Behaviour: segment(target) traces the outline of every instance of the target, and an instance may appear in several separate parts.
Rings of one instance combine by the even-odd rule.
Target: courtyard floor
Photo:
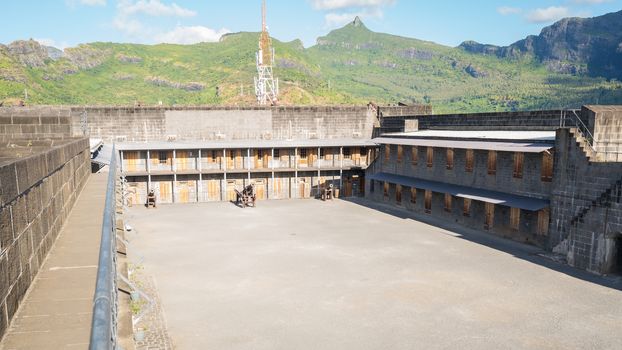
[[[561,349],[619,349],[622,343],[622,285],[619,280],[596,277],[558,264],[537,256],[537,249],[482,234],[432,226],[416,220],[403,211],[390,209],[361,200],[353,202],[343,201],[289,200],[259,202],[258,208],[241,209],[229,203],[214,203],[160,206],[156,209],[132,208],[125,219],[133,228],[129,256],[153,278],[170,335],[176,349]]]

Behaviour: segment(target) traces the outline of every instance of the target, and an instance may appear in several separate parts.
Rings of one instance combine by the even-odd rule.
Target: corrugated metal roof
[[[392,133],[383,134],[382,137],[418,138],[449,139],[465,139],[487,141],[491,141],[495,140],[503,142],[503,141],[514,142],[518,141],[529,142],[555,142],[556,131],[547,131],[499,130],[418,130],[420,131]]]
[[[421,179],[399,175],[386,173],[376,173],[368,179],[397,184],[404,186],[427,190],[440,193],[447,193],[459,197],[517,208],[533,211],[536,211],[547,207],[550,205],[548,200],[541,199],[522,196],[500,192],[464,186],[445,183]]]
[[[438,147],[443,148],[471,149],[480,150],[489,150],[513,152],[536,153],[540,153],[553,148],[554,144],[543,143],[521,142],[494,142],[478,141],[456,140],[425,139],[407,138],[390,138],[382,137],[371,140],[378,144],[404,145],[411,146]]]
[[[250,140],[228,141],[183,141],[165,142],[161,141],[151,142],[134,142],[116,143],[117,150],[161,150],[184,149],[241,149],[250,148],[254,149],[271,148],[277,148],[332,147],[339,147],[376,146],[375,143],[367,139],[312,139],[308,140]]]

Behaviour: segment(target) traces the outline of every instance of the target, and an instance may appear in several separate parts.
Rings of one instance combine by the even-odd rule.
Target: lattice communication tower
[[[266,104],[276,105],[278,101],[279,88],[278,79],[275,79],[273,75],[274,55],[274,49],[267,29],[266,18],[266,2],[263,0],[262,5],[262,30],[259,42],[259,49],[256,56],[257,75],[254,80],[257,100],[260,105],[268,105]]]

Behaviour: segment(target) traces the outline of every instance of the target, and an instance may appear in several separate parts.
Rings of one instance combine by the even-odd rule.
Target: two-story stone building
[[[379,159],[368,175],[367,196],[374,200],[387,202],[423,214],[431,215],[478,229],[482,229],[521,241],[544,245],[548,231],[550,212],[549,205],[552,183],[555,133],[547,131],[474,131],[427,130],[415,132],[386,134],[373,140],[380,145]]]
[[[235,190],[250,184],[255,186],[258,199],[312,198],[319,195],[322,189],[331,185],[345,197],[362,195],[364,188],[364,171],[375,156],[375,144],[368,140],[352,139],[333,139],[323,140],[312,139],[295,141],[232,141],[122,143],[117,145],[122,161],[122,170],[126,177],[130,188],[130,200],[135,204],[144,204],[149,190],[154,189],[159,203],[184,203],[235,200]]]

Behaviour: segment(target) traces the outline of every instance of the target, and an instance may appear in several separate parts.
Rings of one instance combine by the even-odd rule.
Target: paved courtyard
[[[155,280],[170,335],[177,349],[560,349],[619,349],[622,343],[622,294],[619,281],[597,278],[536,256],[537,250],[507,241],[476,234],[434,227],[387,208],[374,209],[362,204],[344,201],[289,200],[260,202],[257,209],[242,209],[228,203],[214,203],[161,206],[157,209],[132,208],[127,218],[133,229],[130,254]]]

